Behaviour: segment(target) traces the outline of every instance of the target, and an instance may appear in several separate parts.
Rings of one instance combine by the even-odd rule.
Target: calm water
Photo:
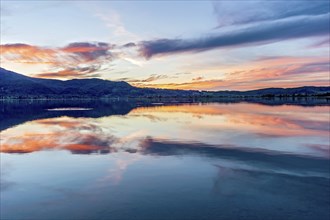
[[[1,155],[1,219],[124,219],[263,219],[330,219],[330,196],[329,113],[329,106],[269,105],[246,103],[222,103],[170,105],[135,103],[64,103],[0,103]]]

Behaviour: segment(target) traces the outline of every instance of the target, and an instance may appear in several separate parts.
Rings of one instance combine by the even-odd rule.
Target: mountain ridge
[[[99,98],[146,97],[224,97],[246,97],[259,96],[263,97],[284,96],[330,96],[330,86],[325,87],[309,86],[290,88],[267,88],[245,91],[226,90],[224,91],[208,91],[186,90],[156,89],[158,88],[141,88],[135,87],[124,81],[112,81],[95,78],[87,79],[73,79],[64,81],[55,79],[45,79],[29,77],[0,67],[0,98],[54,98]]]

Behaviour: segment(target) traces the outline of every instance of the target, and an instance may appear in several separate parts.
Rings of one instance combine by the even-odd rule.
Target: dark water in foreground
[[[284,105],[273,106],[248,103],[221,103],[172,105],[133,103],[62,103],[0,103],[1,154],[1,219],[124,219],[276,219],[330,219],[329,106],[312,106]]]

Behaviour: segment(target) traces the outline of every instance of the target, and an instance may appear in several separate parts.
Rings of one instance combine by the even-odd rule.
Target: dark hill
[[[92,78],[94,79],[76,79],[64,81],[59,80],[35,78],[24,76],[23,75],[0,68],[0,88],[1,96],[18,96],[23,97],[30,96],[59,97],[82,96],[94,97],[98,97],[106,95],[127,95],[133,90],[138,89],[125,82],[115,82]]]
[[[247,91],[228,91],[208,92],[161,89],[140,88],[134,87],[127,83],[122,81],[111,81],[94,78],[88,79],[76,79],[64,81],[59,80],[35,78],[26,76],[1,68],[0,69],[0,99],[15,98],[89,98],[127,98],[125,97],[138,98],[169,97],[177,99],[179,102],[181,98],[193,97],[202,98],[216,98],[227,97],[231,98],[236,97],[274,97],[297,96],[330,96],[330,87],[315,87],[309,86],[304,87],[283,89],[284,88],[271,88]]]

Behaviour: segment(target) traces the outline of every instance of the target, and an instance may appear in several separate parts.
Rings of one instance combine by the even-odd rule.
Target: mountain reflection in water
[[[329,127],[329,106],[269,105],[253,103],[220,103],[174,104],[154,105],[150,103],[99,103],[90,102],[82,103],[43,102],[39,103],[2,103],[0,128],[1,132],[1,218],[16,219],[46,219],[50,216],[67,219],[99,219],[111,217],[115,219],[210,219],[229,218],[264,219],[289,217],[293,219],[328,219],[330,206]],[[47,111],[47,109],[59,109],[56,111]]]

